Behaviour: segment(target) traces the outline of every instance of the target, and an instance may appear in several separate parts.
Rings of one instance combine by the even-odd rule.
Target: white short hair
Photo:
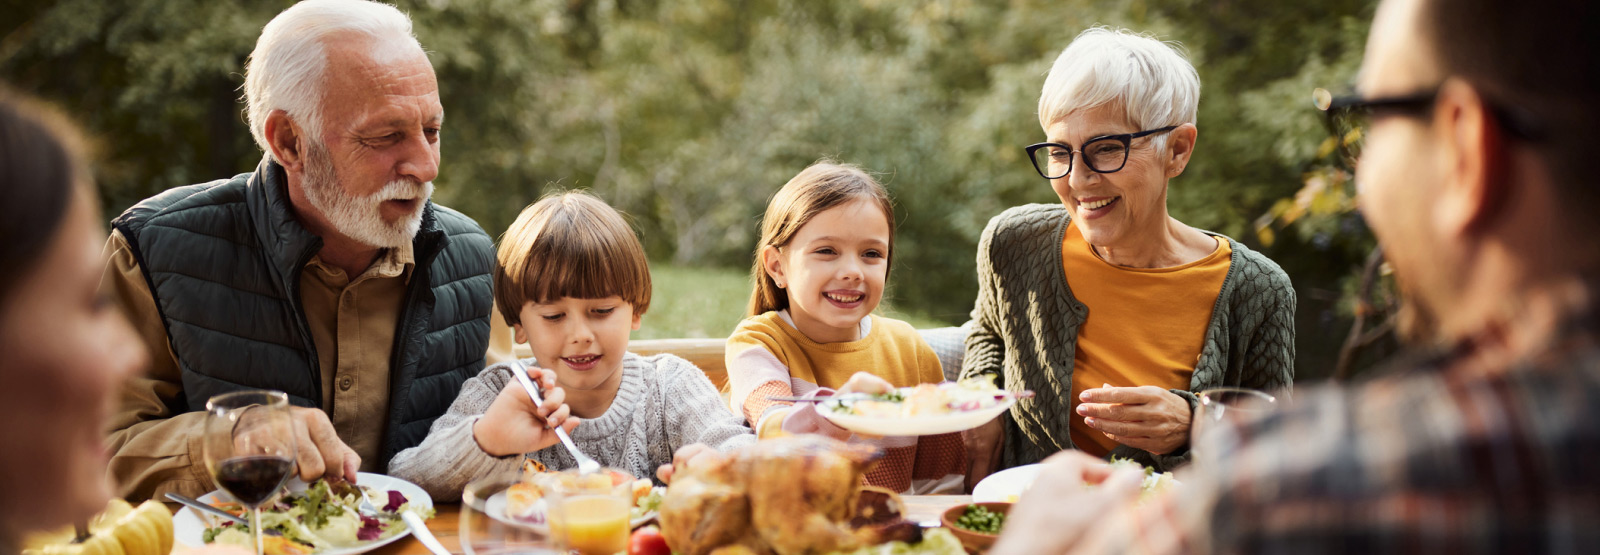
[[[321,142],[321,106],[325,81],[323,74],[327,64],[326,42],[337,36],[351,34],[364,35],[372,40],[374,56],[421,52],[420,43],[415,39],[410,18],[392,5],[365,0],[305,0],[283,11],[267,24],[247,62],[244,88],[249,128],[256,142],[269,158],[273,155],[266,136],[265,123],[272,112],[282,110],[311,134],[310,140]]]
[[[1195,68],[1184,56],[1178,43],[1163,43],[1151,36],[1120,29],[1095,27],[1082,32],[1056,59],[1044,84],[1038,108],[1041,127],[1045,128],[1074,112],[1113,103],[1121,103],[1132,124],[1143,130],[1195,122],[1200,91],[1200,82]]]

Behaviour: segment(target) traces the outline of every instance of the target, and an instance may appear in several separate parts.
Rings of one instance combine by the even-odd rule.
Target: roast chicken
[[[862,486],[862,475],[882,454],[873,446],[848,444],[820,436],[802,435],[766,440],[732,453],[700,460],[676,472],[660,506],[659,519],[662,534],[675,553],[689,555],[775,554],[780,555],[816,554],[851,550],[895,540],[913,542],[921,541],[921,528],[901,518],[900,501],[895,492]]]

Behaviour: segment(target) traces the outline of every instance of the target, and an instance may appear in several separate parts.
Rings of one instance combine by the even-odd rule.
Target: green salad
[[[407,528],[398,515],[413,508],[409,499],[398,491],[369,490],[377,510],[393,516],[363,517],[357,508],[362,499],[359,487],[340,480],[335,484],[319,478],[302,492],[286,496],[261,509],[260,521],[265,536],[275,538],[268,552],[286,555],[303,554],[344,547],[395,536]],[[248,526],[223,521],[219,526],[208,528],[201,534],[204,542],[236,545],[255,548]],[[219,508],[242,514],[236,503],[220,503]],[[431,518],[433,509],[415,511],[425,518]]]
[[[657,487],[651,489],[650,493],[640,497],[637,501],[635,506],[630,509],[630,521],[634,521],[639,519],[658,510],[663,498],[665,490],[664,488]]]

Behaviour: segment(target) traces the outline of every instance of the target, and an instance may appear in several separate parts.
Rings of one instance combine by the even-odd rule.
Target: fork
[[[368,487],[357,485],[353,485],[361,494],[361,499],[357,506],[358,512],[363,516],[374,518],[383,517],[389,518],[394,516],[394,513],[387,512],[378,510],[370,500]]]
[[[597,471],[602,467],[599,463],[583,453],[578,449],[564,429],[558,426],[553,428],[556,435],[578,463],[579,472],[586,475]],[[512,372],[537,408],[542,408],[543,402],[536,386],[528,376],[528,370],[521,360],[514,360],[516,369]]]
[[[451,555],[450,551],[443,547],[426,526],[421,517],[411,510],[401,513],[382,511],[378,510],[370,500],[370,488],[363,486],[358,485],[354,486],[361,492],[361,499],[357,506],[357,510],[361,515],[372,518],[393,518],[397,516],[404,522],[423,545],[436,555]]]

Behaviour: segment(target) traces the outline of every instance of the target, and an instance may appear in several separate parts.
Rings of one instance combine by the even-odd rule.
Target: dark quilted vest
[[[214,182],[170,189],[127,210],[111,223],[126,237],[151,289],[181,370],[186,404],[176,411],[202,410],[207,399],[218,394],[249,388],[284,390],[296,405],[319,408],[323,402],[318,357],[302,308],[299,287],[300,271],[323,244],[320,238],[301,227],[292,215],[281,165],[265,161],[256,172]],[[415,263],[391,352],[389,413],[381,457],[385,464],[398,451],[421,443],[433,421],[450,407],[464,381],[482,369],[488,342],[493,251],[491,238],[469,217],[429,202],[414,244]]]

